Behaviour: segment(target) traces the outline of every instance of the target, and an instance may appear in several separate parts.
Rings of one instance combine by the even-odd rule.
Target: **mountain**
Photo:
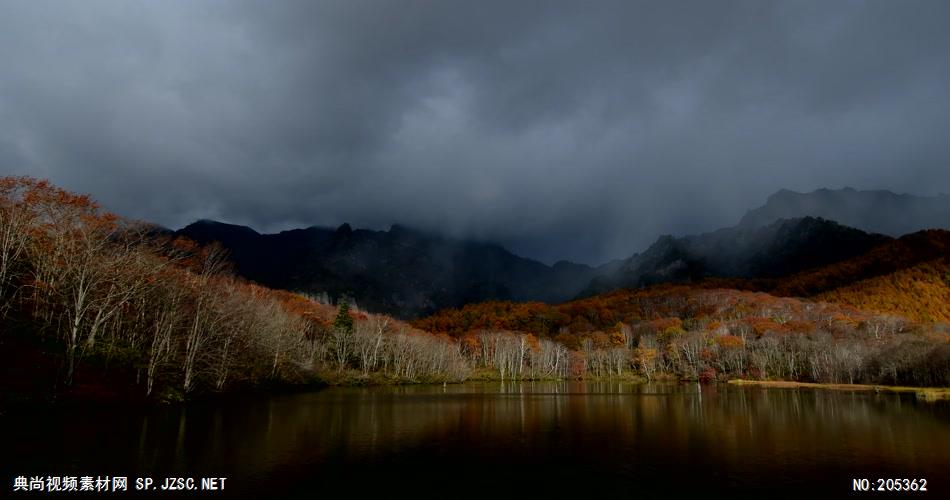
[[[678,282],[694,282],[713,277],[762,278],[777,278],[855,257],[891,240],[888,236],[868,233],[820,218],[805,217],[779,220],[764,226],[755,227],[741,225],[704,234],[679,238],[663,235],[643,253],[634,255],[622,263],[615,272],[596,277],[582,295],[591,295],[619,288],[635,288],[659,283]]]
[[[751,228],[765,226],[777,220],[809,216],[825,218],[865,231],[894,236],[899,236],[924,229],[950,229],[950,195],[944,194],[931,197],[923,197],[905,194],[898,194],[885,190],[858,191],[848,187],[840,190],[820,189],[807,194],[782,189],[769,197],[763,206],[747,212],[740,222],[739,226]]]
[[[895,240],[889,236],[910,233],[922,227],[950,227],[950,196],[921,197],[882,191],[859,191],[848,188],[837,190],[821,189],[808,194],[782,190],[769,197],[766,205],[748,212],[737,226],[699,235],[681,237],[663,236],[642,253],[597,267],[561,261],[551,266],[515,255],[497,244],[447,238],[395,225],[388,231],[357,230],[345,223],[336,229],[315,227],[264,235],[248,228],[203,219],[176,232],[203,244],[217,241],[227,249],[239,275],[263,285],[332,298],[348,297],[365,309],[410,318],[472,302],[498,300],[560,302],[622,288],[634,288],[660,283],[698,282],[712,278],[736,279],[736,287],[760,289],[787,296],[809,296],[911,267],[943,255],[943,236],[931,233]]]
[[[926,230],[909,234],[880,245],[857,257],[825,266],[804,271],[758,288],[774,295],[808,297],[854,284],[861,281],[886,276],[950,256],[950,231],[942,230]]]
[[[891,240],[855,257],[827,265],[804,270],[789,276],[774,278],[710,278],[695,284],[698,289],[736,289],[768,293],[772,296],[806,298],[851,306],[858,309],[901,316],[921,322],[950,322],[950,230],[924,230]]]
[[[907,235],[878,246],[857,257],[825,266],[807,270],[779,280],[751,280],[746,283],[736,281],[720,285],[764,291],[777,296],[810,297],[819,300],[848,305],[859,309],[903,316],[922,322],[950,322],[950,230],[926,230]]]
[[[562,261],[551,266],[515,255],[496,244],[446,238],[395,225],[388,231],[354,229],[346,223],[335,229],[313,227],[263,235],[250,228],[206,220],[198,221],[176,232],[203,245],[218,241],[227,250],[238,275],[267,286],[333,298],[348,297],[364,309],[396,315],[403,318],[414,318],[446,308],[488,300],[535,301],[554,303],[622,288],[634,288],[660,283],[697,282],[711,277],[768,279],[784,277],[850,259],[892,239],[884,235],[871,234],[819,218],[809,217],[778,221],[762,227],[737,226],[699,235],[679,238],[663,235],[643,253],[596,267]]]
[[[415,317],[444,308],[481,300],[534,300],[557,302],[572,298],[589,283],[598,270],[589,266],[563,261],[550,266],[533,260],[516,256],[499,245],[446,238],[395,225],[388,231],[357,230],[345,223],[336,229],[314,227],[287,231],[276,234],[261,234],[247,227],[202,220],[185,227],[177,232],[203,245],[217,241],[227,249],[239,275],[267,286],[334,298],[349,297],[364,309],[407,317]]]

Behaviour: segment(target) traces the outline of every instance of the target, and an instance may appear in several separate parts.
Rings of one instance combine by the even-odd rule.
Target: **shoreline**
[[[43,394],[17,394],[12,398],[0,401],[0,415],[25,408],[46,408],[91,405],[107,406],[156,407],[183,406],[212,402],[230,401],[287,394],[314,392],[333,387],[358,387],[462,384],[471,383],[515,382],[560,382],[575,381],[598,382],[623,382],[641,384],[653,382],[687,384],[696,382],[660,376],[649,381],[642,377],[592,377],[580,379],[564,378],[507,379],[478,376],[460,381],[410,380],[371,376],[367,377],[342,374],[335,377],[315,377],[307,381],[287,382],[274,382],[241,387],[227,391],[198,393],[179,400],[140,398],[130,398],[117,394],[91,396],[84,391]],[[731,379],[725,382],[715,382],[722,384],[780,389],[821,389],[828,390],[885,393],[910,393],[922,400],[929,401],[950,400],[950,387],[920,387],[859,384],[817,383],[776,380],[764,380]]]
[[[727,382],[728,384],[744,386],[755,386],[771,388],[797,389],[801,388],[846,391],[904,393],[913,393],[919,398],[927,401],[950,400],[950,387],[918,387],[863,384],[815,383],[788,381],[760,381],[740,379],[732,379]]]

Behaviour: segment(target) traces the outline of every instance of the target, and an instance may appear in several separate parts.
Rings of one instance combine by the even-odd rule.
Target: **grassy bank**
[[[736,385],[750,385],[775,388],[807,388],[849,391],[865,391],[899,393],[913,393],[919,398],[927,401],[950,400],[950,388],[918,387],[858,384],[846,384],[812,383],[788,381],[759,381],[736,379],[727,382]]]

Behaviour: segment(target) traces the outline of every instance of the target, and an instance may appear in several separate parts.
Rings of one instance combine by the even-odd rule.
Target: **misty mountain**
[[[860,255],[881,244],[892,240],[887,236],[869,233],[820,218],[806,217],[794,219],[782,219],[764,226],[741,225],[699,235],[682,237],[662,236],[644,252],[626,259],[615,272],[596,277],[582,295],[590,295],[620,288],[630,288],[670,282],[690,282],[712,277],[773,278],[786,276],[805,270],[834,263]]]
[[[203,245],[217,241],[228,250],[237,274],[263,285],[317,295],[327,294],[330,298],[349,297],[364,309],[406,317],[414,317],[441,309],[484,300],[534,300],[557,302],[573,298],[599,271],[586,265],[562,261],[550,266],[537,261],[516,256],[499,245],[446,238],[395,225],[388,231],[355,230],[346,223],[336,229],[314,227],[287,231],[276,234],[261,234],[247,227],[202,220],[177,231]]]
[[[663,236],[641,253],[596,267],[562,261],[551,266],[513,254],[497,244],[447,238],[395,225],[388,231],[357,230],[345,224],[336,229],[315,227],[286,231],[276,234],[261,234],[250,228],[205,220],[196,222],[177,232],[202,244],[218,241],[228,250],[238,275],[267,286],[329,297],[349,297],[366,309],[412,319],[441,309],[486,300],[501,300],[558,302],[617,289],[671,282],[692,282],[712,277],[769,279],[782,278],[852,259],[894,239],[888,236],[817,216],[783,217],[787,214],[813,213],[839,217],[845,222],[895,235],[921,226],[948,227],[950,198],[945,195],[927,198],[886,192],[845,190],[824,189],[805,194],[782,190],[772,195],[764,206],[748,212],[737,226],[686,237]]]
[[[895,236],[899,236],[924,229],[950,229],[950,195],[943,194],[932,197],[923,197],[905,194],[898,194],[885,190],[861,191],[848,188],[838,190],[820,189],[807,194],[782,189],[769,197],[763,206],[747,212],[740,222],[739,226],[753,228],[768,225],[779,219],[786,219],[810,216],[823,218],[865,231]]]
[[[354,229],[346,223],[335,229],[314,227],[263,235],[247,227],[203,220],[192,224],[176,232],[203,245],[218,241],[227,251],[238,275],[267,286],[332,298],[348,297],[365,309],[408,318],[429,314],[443,308],[488,300],[542,301],[553,303],[621,288],[640,287],[658,283],[698,281],[710,277],[778,278],[850,259],[893,239],[883,235],[869,233],[820,218],[783,219],[761,227],[742,225],[687,237],[662,236],[644,252],[596,267],[562,261],[551,266],[515,255],[496,244],[446,238],[395,225],[388,231]]]

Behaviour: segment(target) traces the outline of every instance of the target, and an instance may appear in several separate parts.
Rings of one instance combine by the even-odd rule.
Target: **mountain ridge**
[[[410,317],[463,303],[490,299],[562,301],[569,299],[584,287],[597,271],[591,266],[561,260],[551,266],[512,253],[497,243],[466,241],[426,233],[396,223],[387,231],[355,229],[346,223],[334,230],[314,227],[289,230],[271,234],[261,234],[247,227],[209,221],[198,221],[175,232],[202,245],[217,242],[229,251],[238,274],[265,285],[317,295],[326,294],[334,298],[347,297],[370,309]]]
[[[858,190],[848,187],[840,189],[823,188],[805,193],[782,189],[770,195],[764,205],[748,211],[739,221],[739,227],[760,227],[778,219],[810,216],[823,218],[868,232],[884,234],[895,237],[925,229],[950,229],[950,195],[944,193],[929,197],[906,194],[899,194],[889,190]]]
[[[624,288],[636,288],[661,283],[690,283],[713,279],[776,280],[847,261],[893,240],[891,236],[854,227],[837,220],[812,215],[772,218],[789,213],[839,213],[845,216],[888,213],[882,220],[911,220],[904,227],[926,224],[938,216],[945,200],[950,211],[950,196],[923,197],[897,194],[886,190],[864,191],[846,188],[838,190],[820,189],[807,194],[783,189],[770,195],[765,205],[749,211],[736,225],[700,234],[683,236],[661,235],[644,251],[596,266],[562,260],[549,265],[516,254],[497,243],[457,239],[395,223],[387,230],[359,229],[345,223],[334,228],[313,226],[264,235],[248,227],[202,219],[175,232],[203,245],[217,241],[230,252],[237,274],[261,284],[334,299],[346,297],[366,308],[406,318],[420,317],[443,308],[488,300],[538,301],[556,303]]]
[[[709,278],[777,278],[855,257],[892,238],[883,235],[868,233],[820,218],[805,217],[796,219],[780,219],[767,226],[758,227],[736,226],[706,233],[678,238],[668,235],[662,236],[645,251],[626,259],[615,274],[596,277],[580,296],[589,296],[621,288],[635,288],[669,282],[696,282]]]

